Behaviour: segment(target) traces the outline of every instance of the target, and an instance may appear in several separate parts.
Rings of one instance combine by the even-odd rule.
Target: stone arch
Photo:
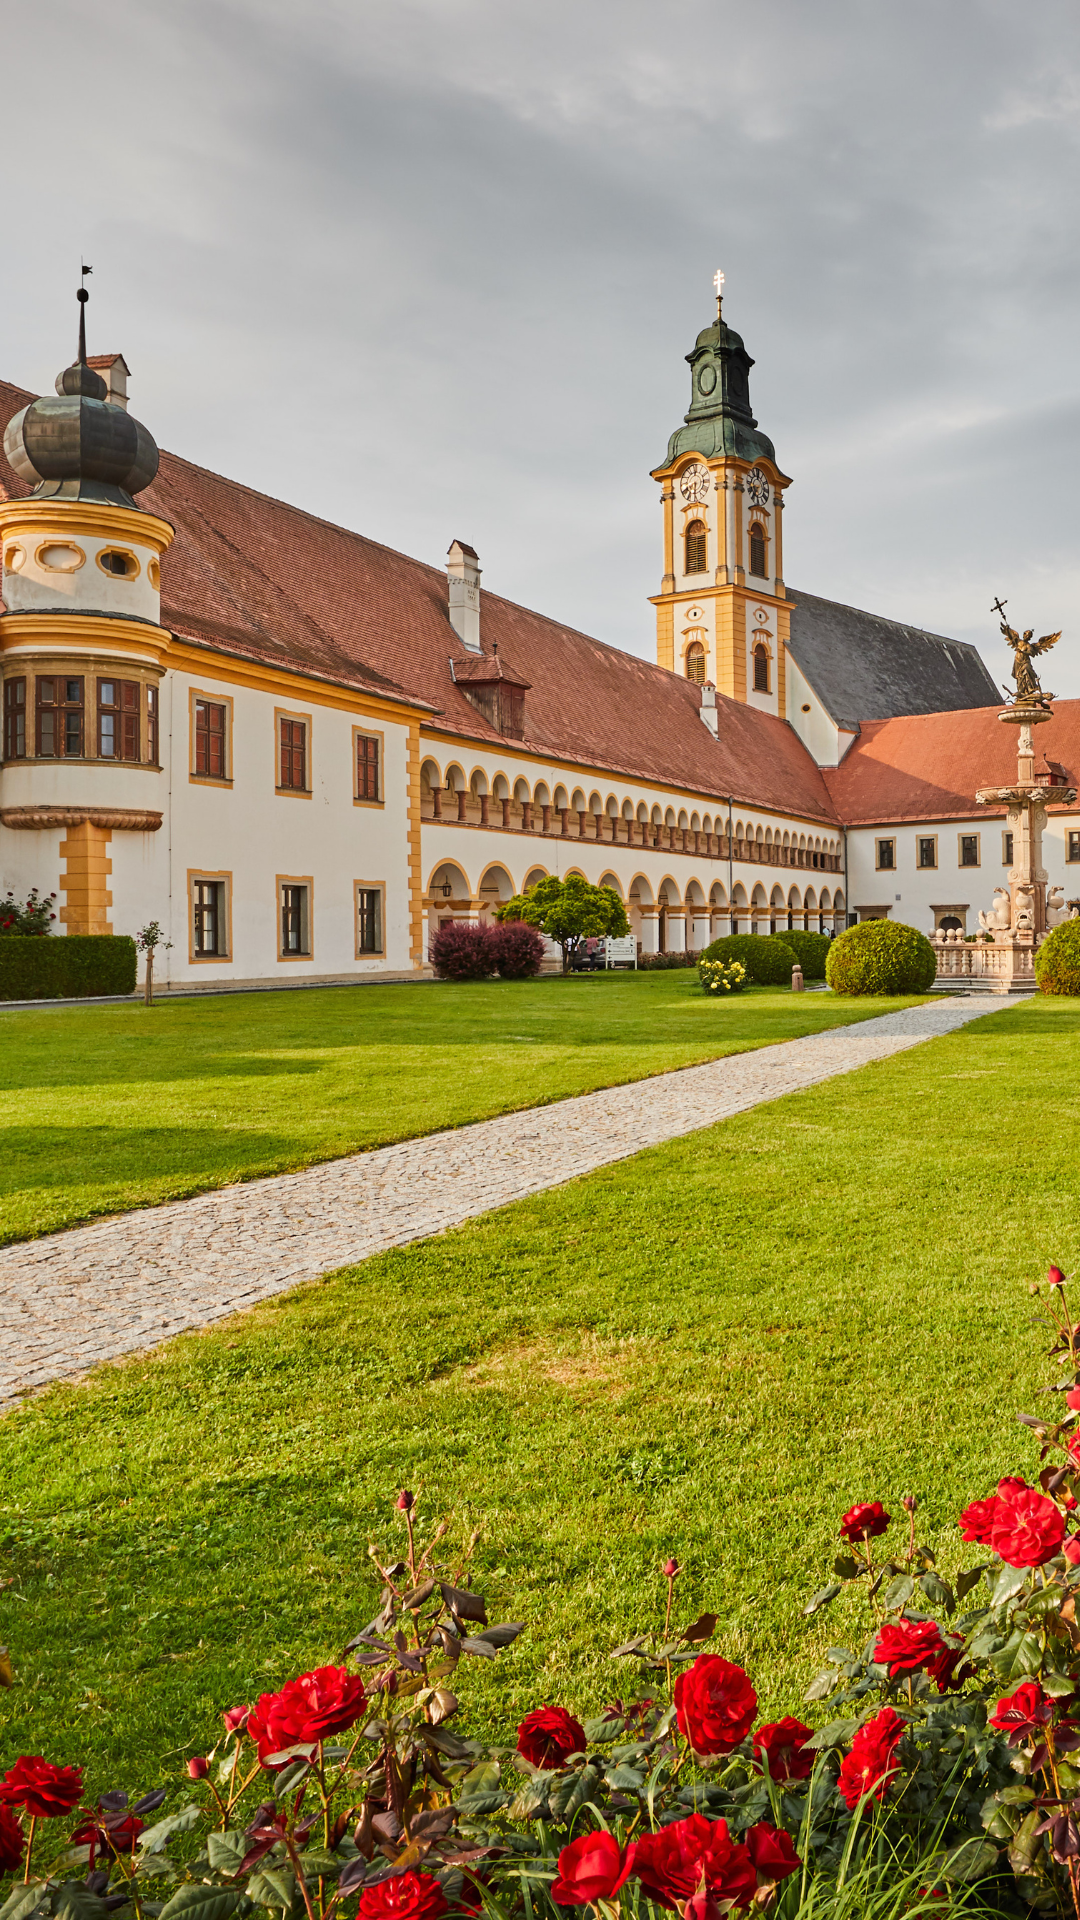
[[[600,877],[598,885],[602,887],[610,887],[622,900],[624,897],[622,883],[616,874],[609,870]]]
[[[710,939],[722,937],[732,931],[726,889],[722,881],[714,880],[710,888],[709,904]]]
[[[658,914],[650,881],[644,874],[638,873],[631,879],[627,892],[626,904],[632,932],[643,953],[650,953],[657,950],[658,932]]]
[[[531,793],[528,781],[522,777],[518,777],[514,782],[513,797],[518,804],[528,804],[531,799]]]
[[[636,817],[638,822],[646,825],[649,821],[649,809],[647,804],[643,801],[638,803],[636,811]]]
[[[575,788],[573,794],[570,804],[572,809],[576,812],[583,813],[587,810],[585,794],[581,788]]]
[[[558,784],[555,789],[553,803],[556,809],[560,810],[568,808],[570,804],[566,787],[562,784]]]
[[[480,879],[478,893],[482,912],[490,913],[494,907],[511,899],[516,891],[510,876],[505,867],[497,863],[493,863],[486,868]]]
[[[609,818],[617,818],[619,815],[619,803],[617,797],[613,794],[609,794],[605,804],[604,810]]]
[[[542,879],[548,877],[548,870],[542,866],[532,866],[528,871],[525,877],[523,891],[526,891]]]
[[[473,771],[470,777],[469,785],[472,793],[476,798],[489,793],[488,776],[483,768],[477,767]]]
[[[494,776],[492,784],[493,796],[501,801],[510,799],[510,789],[508,779],[504,773],[500,772]]]
[[[442,788],[442,776],[437,762],[427,756],[422,762],[421,771],[421,782],[422,786],[426,785],[430,788]]]
[[[659,945],[661,951],[670,952],[686,951],[686,915],[680,888],[672,876],[666,875],[658,887],[659,921]]]
[[[542,807],[552,805],[550,790],[546,782],[540,781],[535,785],[533,797],[534,804]]]
[[[675,827],[677,823],[674,809],[670,805],[665,809],[663,823],[669,829]]]
[[[459,763],[451,762],[445,770],[445,787],[447,791],[461,792],[467,790],[467,783],[463,769]]]
[[[663,825],[663,814],[662,810],[658,804],[654,804],[651,810],[651,825],[659,827]]]
[[[711,834],[713,830],[713,822],[711,814],[705,814],[702,823],[702,829],[706,834]]]
[[[427,923],[427,948],[430,953],[430,943],[441,923],[448,920],[475,921],[477,910],[466,874],[456,861],[446,860],[436,864],[429,877],[424,901]],[[443,890],[448,886],[449,892]]]
[[[603,811],[603,804],[600,793],[595,789],[589,794],[588,811],[595,816],[600,815]]]
[[[686,808],[681,808],[678,812],[677,820],[676,824],[679,829],[684,831],[689,829],[689,818]]]
[[[740,880],[732,888],[730,924],[732,933],[750,932],[751,928],[748,913],[749,904],[745,887]]]
[[[621,812],[621,816],[625,821],[632,822],[634,818],[634,804],[631,799],[627,798],[623,801]]]

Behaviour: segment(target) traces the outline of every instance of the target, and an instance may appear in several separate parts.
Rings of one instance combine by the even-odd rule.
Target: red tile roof
[[[449,622],[446,573],[164,452],[155,484],[139,496],[140,505],[173,523],[177,535],[162,567],[162,620],[171,630],[232,653],[391,693],[399,688],[416,701],[437,707],[439,728],[489,746],[502,739],[453,683],[449,662],[462,648]],[[718,695],[719,740],[700,721],[700,689],[685,680],[484,590],[481,605],[482,642],[531,686],[525,701],[525,738],[513,748],[624,778],[645,780],[701,796],[832,823],[836,818],[822,774],[787,722]],[[0,427],[32,397],[0,382]],[[0,458],[0,497],[23,497],[27,490]]]
[[[824,778],[840,817],[848,826],[967,817],[983,811],[975,801],[976,788],[1007,784],[1016,779],[1016,726],[1000,723],[996,709],[978,708],[953,712],[912,716],[862,723],[859,737],[837,769],[824,769]],[[1056,704],[1053,720],[1035,727],[1036,773],[1045,772],[1047,758],[1062,764],[1071,783],[1080,783],[1080,700],[1062,700]]]

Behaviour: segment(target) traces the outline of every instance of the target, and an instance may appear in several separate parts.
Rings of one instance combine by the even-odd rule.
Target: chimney
[[[718,729],[716,695],[716,691],[713,683],[706,683],[702,688],[701,695],[700,718],[712,734],[714,738],[718,737]]]
[[[476,552],[472,547],[456,539],[448,551],[447,563],[450,623],[468,652],[481,654],[480,627],[480,569]]]
[[[87,364],[97,372],[105,381],[107,389],[106,399],[108,403],[127,411],[128,402],[127,383],[130,376],[130,370],[121,354],[88,356]]]

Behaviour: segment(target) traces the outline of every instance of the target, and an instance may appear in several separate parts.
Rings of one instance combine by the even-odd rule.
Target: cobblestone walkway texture
[[[919,1045],[1018,1001],[979,997],[939,1002],[376,1150],[138,1211],[0,1250],[0,1408],[36,1388],[215,1321],[378,1252],[437,1234],[483,1212],[546,1189],[787,1094]]]

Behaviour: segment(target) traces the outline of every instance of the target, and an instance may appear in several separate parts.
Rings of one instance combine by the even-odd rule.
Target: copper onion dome
[[[11,419],[4,434],[4,451],[14,471],[32,487],[32,497],[95,501],[134,507],[134,496],[154,480],[159,462],[158,446],[146,428],[120,407],[108,403],[106,384],[86,362],[85,317],[86,289],[80,288],[79,352],[76,361],[56,377],[56,398],[40,397]]]

